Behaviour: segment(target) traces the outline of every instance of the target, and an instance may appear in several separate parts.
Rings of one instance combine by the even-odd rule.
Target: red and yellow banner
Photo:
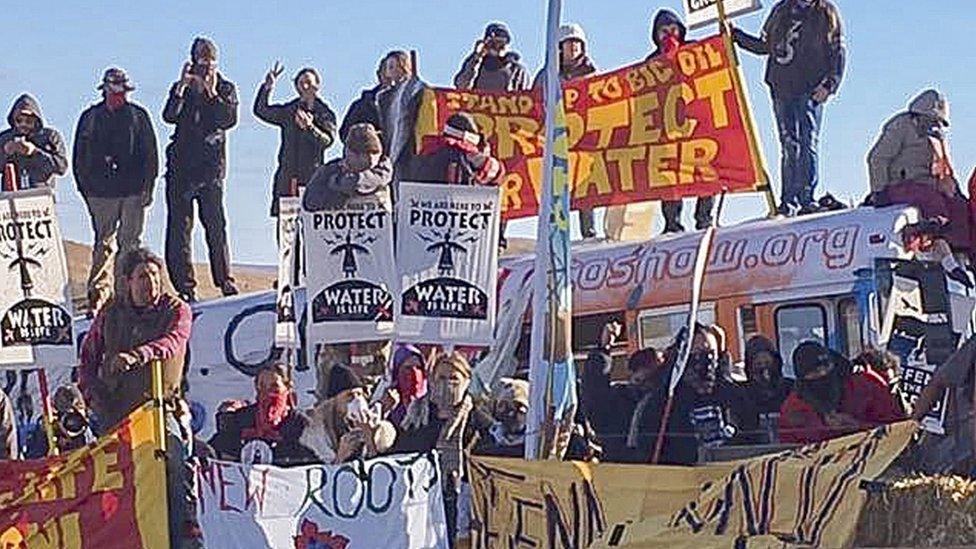
[[[716,194],[724,190],[731,192],[759,191],[767,182],[739,73],[723,37],[717,36],[684,46],[672,57],[661,56],[605,74],[567,82],[563,86],[570,155],[569,164],[573,208],[627,204],[644,201]],[[542,177],[544,118],[541,91],[506,94],[436,88],[427,90],[416,122],[417,145],[422,153],[434,144],[449,116],[459,111],[472,114],[491,143],[494,153],[507,166],[502,205],[505,219],[537,215]]]
[[[149,404],[134,412],[111,434],[101,438],[94,444],[66,455],[43,460],[0,463],[0,548],[124,548],[128,549],[168,547],[165,462],[154,455],[158,446],[158,417]]]

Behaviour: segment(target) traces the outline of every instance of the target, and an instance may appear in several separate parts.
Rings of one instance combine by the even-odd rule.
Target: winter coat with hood
[[[566,25],[560,29],[560,45],[563,41],[572,39],[579,40],[583,45],[583,50],[582,55],[578,62],[570,66],[563,65],[560,58],[559,74],[561,82],[565,82],[588,76],[596,73],[598,69],[587,54],[588,44],[586,37],[581,28],[577,25]],[[534,89],[544,88],[545,84],[545,78],[546,70],[544,66],[537,73],[534,79],[532,87]]]
[[[0,167],[12,162],[19,177],[25,170],[29,180],[29,188],[55,187],[55,176],[66,174],[68,167],[68,162],[65,144],[61,134],[52,128],[45,127],[41,111],[38,102],[28,94],[23,94],[15,101],[7,119],[11,127],[0,133]],[[18,136],[14,128],[14,115],[22,111],[29,111],[36,119],[35,128],[25,137],[30,142],[37,147],[36,153],[28,157],[18,154],[7,155],[3,150],[5,145]]]
[[[934,90],[926,90],[910,102],[908,110],[898,114],[885,123],[880,135],[868,155],[870,184],[872,192],[878,192],[895,183],[907,181],[934,185],[938,182],[934,162],[938,157],[938,147],[945,145],[944,129],[949,123],[948,103],[940,93]]]
[[[752,53],[768,56],[765,79],[774,96],[786,99],[811,94],[816,87],[823,84],[829,93],[835,93],[840,85],[846,62],[846,55],[843,43],[841,18],[836,7],[829,0],[814,0],[809,8],[798,8],[796,0],[780,0],[773,8],[762,29],[762,35],[759,39],[737,28],[732,35],[736,43]]]
[[[80,117],[74,139],[73,154],[73,172],[79,192],[85,197],[118,198],[142,195],[148,198],[152,196],[158,171],[158,156],[156,136],[149,115],[143,107],[126,101],[118,110],[109,110],[104,100],[85,110]]]
[[[313,212],[338,207],[346,203],[350,198],[372,196],[378,203],[388,210],[392,208],[390,189],[393,173],[392,163],[386,156],[382,156],[376,165],[363,171],[354,172],[345,170],[342,159],[331,160],[315,172],[310,181],[303,196],[303,207],[306,211]]]
[[[218,73],[216,87],[217,95],[212,98],[191,86],[185,89],[181,96],[178,92],[180,85],[179,81],[172,86],[163,113],[163,121],[176,126],[166,150],[167,168],[167,179],[186,185],[210,184],[222,181],[226,174],[226,132],[238,123],[238,95],[235,85]]]
[[[905,419],[896,402],[882,381],[877,377],[859,373],[848,376],[842,380],[843,392],[836,412],[848,415],[856,421],[857,425],[838,426],[830,424],[822,413],[818,411],[814,405],[803,398],[799,387],[792,392],[781,408],[779,423],[779,434],[781,442],[808,444],[822,441]]]
[[[529,89],[529,74],[526,68],[520,61],[520,54],[513,52],[509,52],[500,57],[494,56],[482,56],[476,53],[470,54],[464,61],[460,70],[453,79],[456,89],[496,92],[505,92],[524,91]]]
[[[663,45],[658,35],[660,28],[666,25],[675,25],[678,29],[678,38],[682,44],[686,43],[687,27],[678,15],[672,11],[665,9],[661,9],[656,14],[651,26],[651,40],[655,48],[645,60],[648,61],[662,54],[663,52]]]
[[[290,195],[292,179],[300,186],[306,185],[317,169],[323,165],[325,151],[335,142],[336,126],[336,116],[329,106],[317,96],[311,109],[298,98],[283,104],[269,104],[271,89],[262,84],[256,97],[253,107],[254,114],[260,120],[280,128],[281,132],[281,142],[278,153],[278,166],[274,176],[271,215],[277,215],[279,208],[279,197]],[[307,130],[300,129],[295,121],[296,112],[300,109],[311,112],[313,119],[313,126]]]

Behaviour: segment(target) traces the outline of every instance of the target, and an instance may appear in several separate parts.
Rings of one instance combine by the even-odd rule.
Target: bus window
[[[618,343],[626,343],[628,338],[625,315],[623,311],[614,313],[589,315],[574,317],[572,326],[573,349],[577,354],[600,347],[600,337],[605,326],[612,321],[616,321],[625,327]]]
[[[802,341],[815,340],[827,345],[827,320],[825,308],[818,304],[803,304],[801,305],[791,305],[779,307],[776,311],[776,322],[777,342],[784,364],[784,375],[789,378],[795,378],[792,361],[792,354],[794,350]]]
[[[639,336],[640,348],[653,347],[658,350],[663,350],[670,344],[681,329],[686,326],[688,322],[689,306],[677,306],[643,311],[640,315],[639,320],[640,332]],[[699,309],[698,322],[707,325],[715,323],[715,308],[714,303],[702,303]]]
[[[852,298],[844,298],[837,303],[838,326],[841,338],[842,350],[848,357],[855,357],[863,351],[860,316],[856,301]]]

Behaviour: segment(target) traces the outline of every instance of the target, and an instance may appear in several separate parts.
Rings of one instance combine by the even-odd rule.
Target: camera
[[[81,413],[76,410],[71,410],[58,413],[58,424],[60,432],[66,437],[72,439],[84,436],[85,432],[88,427],[88,419]]]

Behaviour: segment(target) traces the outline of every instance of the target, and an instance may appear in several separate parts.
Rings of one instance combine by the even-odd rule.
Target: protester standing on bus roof
[[[495,21],[487,26],[483,38],[475,43],[474,51],[463,61],[461,69],[454,77],[455,88],[464,90],[471,89],[476,90],[502,92],[524,91],[529,89],[528,71],[520,61],[520,54],[510,50],[512,37],[507,24]]]
[[[10,128],[0,133],[0,166],[4,171],[4,184],[12,188],[25,189],[29,188],[54,187],[56,175],[63,175],[67,172],[68,164],[64,140],[57,130],[45,126],[38,101],[29,94],[24,94],[16,99],[7,117]],[[12,165],[14,176],[18,181],[6,181],[8,165]]]
[[[924,219],[943,218],[950,220],[941,230],[941,235],[955,252],[972,253],[975,248],[970,228],[972,224],[968,201],[962,194],[953,169],[946,132],[949,125],[949,104],[945,96],[936,90],[930,89],[924,91],[912,100],[907,111],[901,112],[886,122],[880,135],[868,155],[872,203],[879,206],[894,204],[906,204],[918,207]]]
[[[768,56],[765,80],[770,88],[781,148],[781,172],[782,188],[779,212],[787,216],[811,213],[819,210],[814,195],[818,182],[818,143],[824,106],[829,97],[837,93],[844,73],[845,59],[841,20],[837,8],[828,0],[780,0],[773,8],[763,27],[761,38],[757,38],[739,29],[733,29],[733,39],[736,44],[755,54]]]
[[[661,62],[666,59],[674,62],[677,49],[689,42],[686,37],[687,28],[679,16],[671,10],[665,9],[659,9],[653,20],[650,31],[650,39],[654,49],[646,59],[645,63],[658,58]],[[681,215],[683,208],[683,203],[682,199],[662,201],[662,212],[664,216],[665,224],[664,233],[684,232],[685,228],[681,222]],[[702,196],[697,199],[694,217],[696,229],[704,229],[711,225],[713,216],[714,202],[714,196]]]
[[[94,234],[94,242],[88,285],[88,297],[91,310],[95,315],[113,294],[113,280],[118,279],[119,258],[140,247],[147,210],[152,203],[158,169],[157,139],[150,117],[144,108],[130,101],[128,95],[135,89],[122,69],[113,67],[106,70],[100,86],[102,101],[88,108],[81,114],[75,134],[73,152],[73,172],[78,189],[88,208]]]
[[[171,88],[163,113],[163,120],[176,126],[166,151],[167,159],[167,201],[166,260],[169,277],[180,296],[188,301],[196,301],[196,284],[191,259],[191,241],[194,218],[194,203],[196,203],[206,236],[211,274],[214,283],[225,296],[238,294],[238,290],[230,271],[230,256],[226,232],[226,219],[223,201],[223,181],[226,175],[226,132],[238,123],[238,98],[236,87],[217,70],[218,49],[214,42],[200,36],[192,42],[191,61],[184,64],[180,79]]]
[[[380,132],[382,136],[385,131],[379,104],[379,96],[384,92],[408,80],[413,74],[413,69],[409,54],[404,51],[397,50],[387,53],[381,60],[376,74],[378,83],[372,88],[362,91],[360,97],[350,105],[339,129],[339,137],[344,142],[351,126],[362,123],[369,123]]]
[[[180,404],[186,355],[192,327],[192,312],[186,303],[166,293],[163,287],[163,262],[146,249],[137,249],[123,257],[120,272],[124,279],[124,288],[96,316],[81,345],[79,373],[79,384],[88,404],[95,413],[104,434],[144,403],[152,391],[152,362],[162,361],[162,380],[165,406],[166,458],[170,528],[176,546],[202,547],[196,522],[196,501],[193,472],[186,461],[191,453],[192,435],[185,427],[179,412],[186,407]]]
[[[392,166],[389,159],[383,153],[379,135],[370,123],[361,123],[351,126],[345,140],[343,157],[329,162],[319,168],[311,178],[303,198],[303,209],[311,212],[343,206],[349,198],[371,196],[387,209],[391,208],[389,186],[392,179]]]
[[[465,59],[460,70],[454,78],[455,87],[464,90],[470,89],[493,92],[510,92],[525,91],[529,89],[529,77],[527,69],[520,61],[520,54],[510,50],[512,35],[507,25],[501,22],[495,22],[487,25],[483,38],[475,43],[474,51]],[[503,249],[507,247],[506,224],[502,222],[499,232],[499,246]]]
[[[559,33],[559,70],[560,80],[564,82],[588,76],[596,73],[597,69],[587,52],[588,41],[583,28],[575,22],[560,26]],[[579,209],[579,215],[581,235],[584,239],[596,237],[593,209]],[[537,74],[533,82],[533,89],[545,88],[545,70],[544,66]]]
[[[271,215],[277,216],[279,209],[279,198],[283,196],[297,196],[299,189],[305,186],[317,168],[323,164],[325,151],[334,143],[336,130],[336,116],[319,95],[322,84],[321,75],[313,68],[307,67],[300,70],[294,78],[294,85],[299,97],[283,104],[269,104],[277,78],[284,72],[282,66],[276,62],[266,75],[255,99],[253,111],[258,119],[281,129],[281,142],[278,153],[278,165],[273,181]]]

